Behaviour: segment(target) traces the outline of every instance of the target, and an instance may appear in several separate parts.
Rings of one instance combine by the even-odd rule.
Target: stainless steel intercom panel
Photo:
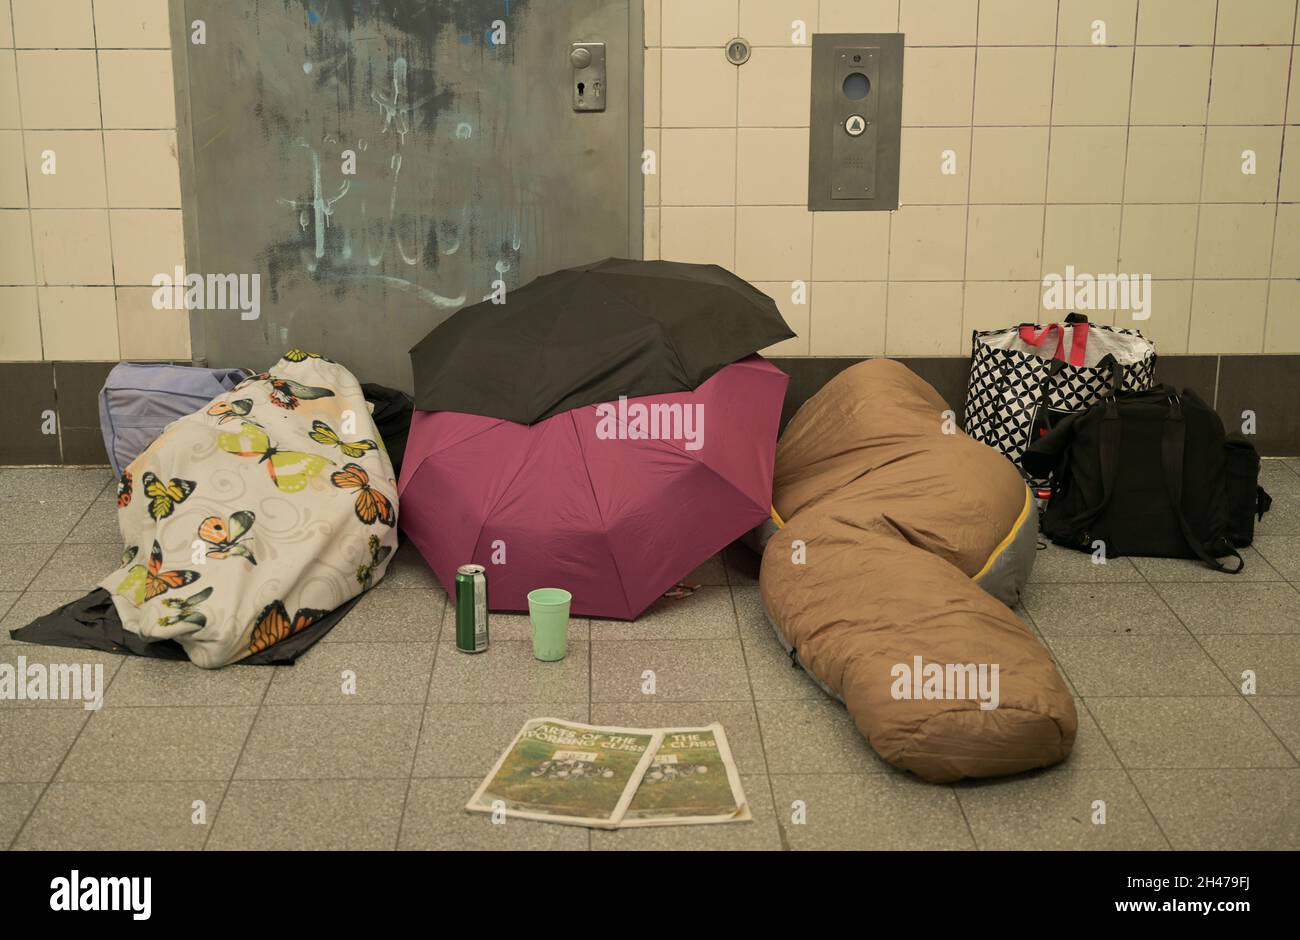
[[[809,209],[814,210],[892,210],[898,208],[898,188],[904,43],[902,34],[820,34],[814,36],[810,128]]]

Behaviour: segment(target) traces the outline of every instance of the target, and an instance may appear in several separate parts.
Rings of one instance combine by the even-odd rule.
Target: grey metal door
[[[260,274],[261,316],[243,320],[238,310],[193,310],[190,318],[195,359],[266,369],[288,348],[299,347],[337,359],[361,378],[411,390],[408,349],[456,309],[483,299],[503,284],[507,291],[552,270],[613,255],[640,257],[642,225],[639,165],[641,96],[641,0],[187,0],[172,3],[188,272],[209,275]],[[573,42],[605,43],[604,111],[584,108],[570,54]]]

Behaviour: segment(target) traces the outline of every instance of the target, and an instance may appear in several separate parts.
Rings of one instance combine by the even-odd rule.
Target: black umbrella
[[[487,301],[462,309],[434,330],[412,350],[416,408],[428,411],[451,411],[492,416],[528,425],[576,407],[615,399],[695,389],[720,368],[793,335],[772,299],[721,267],[670,262],[611,259],[546,275],[508,294],[504,305]]]

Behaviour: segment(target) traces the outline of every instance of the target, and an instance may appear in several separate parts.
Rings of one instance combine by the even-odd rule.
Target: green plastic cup
[[[555,588],[539,588],[528,593],[529,615],[533,630],[533,646],[535,659],[548,662],[562,660],[567,654],[567,631],[572,595],[566,590]]]

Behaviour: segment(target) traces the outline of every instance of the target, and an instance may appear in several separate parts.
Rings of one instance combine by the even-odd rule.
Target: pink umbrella
[[[529,426],[494,418],[451,412],[415,412],[399,481],[401,525],[450,594],[458,566],[471,563],[486,565],[491,610],[526,611],[526,593],[538,587],[560,587],[573,593],[573,614],[631,620],[693,569],[770,515],[776,438],[788,376],[756,355],[719,370],[694,391],[641,397],[573,409]]]

